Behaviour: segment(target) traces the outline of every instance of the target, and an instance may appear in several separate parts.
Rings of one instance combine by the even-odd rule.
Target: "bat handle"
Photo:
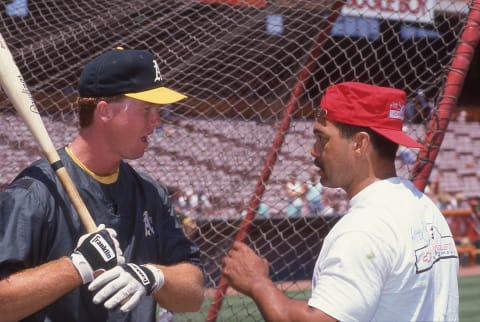
[[[56,150],[46,153],[46,156],[52,167],[56,173],[62,184],[74,207],[79,217],[87,232],[91,233],[97,230],[97,227],[89,211],[79,193],[75,185],[63,164]]]

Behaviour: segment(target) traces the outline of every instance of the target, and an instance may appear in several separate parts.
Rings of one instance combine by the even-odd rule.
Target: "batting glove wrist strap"
[[[123,268],[138,281],[144,286],[148,295],[155,291],[160,289],[164,284],[164,275],[162,271],[158,268],[152,265],[147,264],[145,265],[137,265],[132,263],[129,263],[123,266]]]
[[[74,266],[80,275],[84,285],[90,282],[94,279],[93,271],[90,265],[83,255],[79,253],[73,253],[70,258]]]

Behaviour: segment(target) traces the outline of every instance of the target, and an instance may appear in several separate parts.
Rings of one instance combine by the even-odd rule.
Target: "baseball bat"
[[[40,146],[42,151],[55,172],[71,201],[79,217],[87,232],[97,231],[97,227],[93,219],[70,176],[66,170],[54,146],[42,120],[32,96],[23,78],[3,37],[0,32],[0,84],[6,94],[16,110],[26,124],[33,136]]]

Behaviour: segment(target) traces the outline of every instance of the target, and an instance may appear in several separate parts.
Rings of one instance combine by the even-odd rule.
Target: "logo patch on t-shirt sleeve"
[[[427,224],[426,227],[427,233],[429,237],[429,243],[421,248],[415,250],[416,262],[416,272],[419,273],[426,271],[432,268],[433,265],[440,260],[449,258],[453,258],[458,257],[455,244],[452,236],[441,236],[440,232],[435,226],[431,224]]]

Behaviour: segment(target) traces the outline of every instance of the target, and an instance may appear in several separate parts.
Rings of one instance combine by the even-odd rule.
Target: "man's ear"
[[[98,119],[104,122],[108,121],[109,120],[113,117],[113,110],[110,105],[105,101],[99,101],[96,108],[95,115]]]
[[[360,152],[364,153],[369,146],[370,146],[370,136],[367,132],[361,131],[359,132],[358,132],[352,137],[352,141],[354,146],[354,150]]]

